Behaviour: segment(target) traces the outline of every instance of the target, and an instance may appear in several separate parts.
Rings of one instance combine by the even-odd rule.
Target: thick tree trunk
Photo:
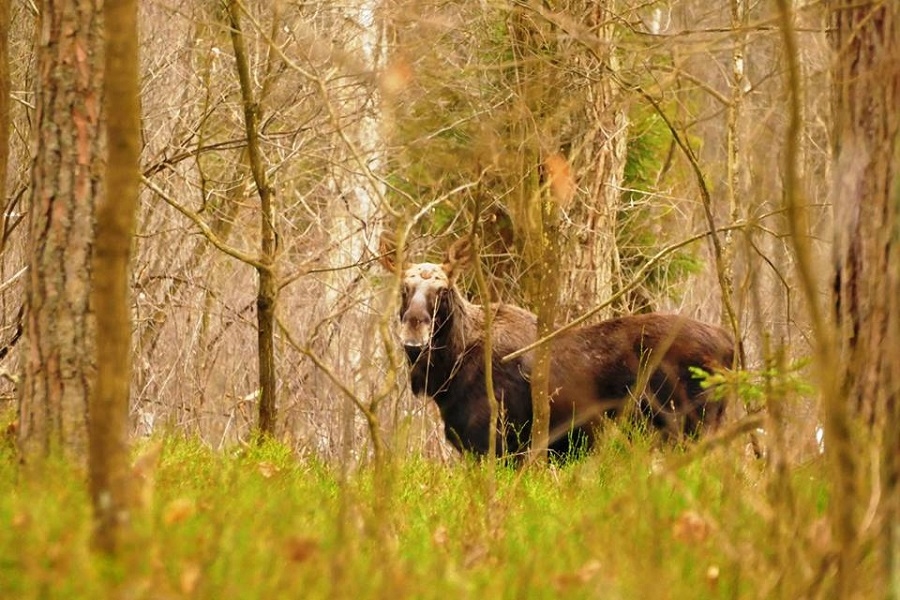
[[[572,134],[584,143],[573,156],[573,167],[577,177],[577,196],[571,203],[570,217],[575,229],[572,264],[563,283],[565,303],[561,305],[560,321],[569,321],[585,313],[610,296],[616,288],[618,273],[618,252],[616,240],[616,224],[626,159],[628,119],[619,97],[619,92],[610,75],[618,70],[615,52],[609,49],[605,54],[585,52],[584,67],[592,76],[591,82],[587,84],[583,119]],[[598,37],[596,47],[614,49],[616,25],[609,9],[610,0],[599,2],[585,2],[578,12],[586,15],[590,31]],[[608,309],[600,312],[601,316],[612,316]]]
[[[836,265],[835,294],[841,367],[842,395],[850,405],[832,408],[831,413],[846,409],[847,415],[826,414],[826,419],[848,420],[867,431],[866,437],[857,439],[843,462],[847,471],[856,462],[856,473],[842,474],[845,490],[858,511],[842,515],[836,526],[841,538],[855,534],[869,497],[863,489],[879,485],[878,525],[872,534],[881,568],[875,589],[886,589],[897,582],[897,545],[900,462],[900,361],[900,154],[900,3],[858,2],[854,0],[832,0],[830,6],[832,20],[834,107],[834,208]],[[854,586],[849,574],[859,567],[856,556],[840,563],[839,580],[848,589]],[[871,467],[863,461],[878,450],[878,480],[866,483]]]
[[[100,1],[83,2],[42,2],[38,39],[34,130],[36,155],[33,167],[29,216],[30,247],[27,292],[28,313],[24,324],[25,346],[22,382],[19,389],[20,446],[26,460],[36,459],[57,451],[83,464],[87,456],[88,397],[93,379],[95,330],[89,299],[94,207],[101,195],[104,141],[100,124],[101,93],[103,78]]]
[[[127,429],[132,364],[129,266],[139,188],[140,123],[138,57],[137,0],[121,0],[105,3],[106,48],[105,109],[109,150],[107,158],[105,199],[98,203],[96,241],[93,265],[93,295],[97,326],[97,379],[90,403],[90,447],[89,460],[90,486],[95,518],[95,545],[104,552],[113,553],[120,549],[129,520],[130,490]]]
[[[898,135],[900,131],[900,7],[892,3],[874,4],[835,0],[833,4],[833,41],[837,57],[834,69],[835,151],[835,218],[837,263],[836,298],[847,367],[846,379],[851,400],[857,409],[874,419],[894,398],[895,390],[885,384],[897,359],[884,351],[891,334],[891,308],[898,291],[895,269],[890,260],[896,252],[897,207]]]

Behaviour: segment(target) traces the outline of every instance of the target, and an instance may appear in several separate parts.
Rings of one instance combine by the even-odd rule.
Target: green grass
[[[140,482],[144,507],[134,518],[135,556],[126,566],[105,563],[90,552],[90,511],[82,475],[62,464],[50,464],[34,472],[21,471],[9,448],[0,457],[0,598],[240,598],[558,598],[754,598],[779,581],[763,464],[744,459],[736,448],[721,448],[673,472],[665,466],[677,451],[654,452],[646,442],[613,437],[596,452],[569,466],[519,472],[471,462],[443,465],[421,458],[403,458],[380,469],[364,468],[343,478],[336,468],[295,457],[278,444],[220,455],[189,439],[165,439],[158,466]],[[805,528],[824,508],[822,481],[814,464],[796,474],[795,512]]]

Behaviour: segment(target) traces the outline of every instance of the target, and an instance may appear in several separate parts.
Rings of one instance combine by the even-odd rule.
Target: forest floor
[[[459,461],[449,465],[418,457],[404,457],[375,468],[369,465],[350,472],[300,457],[276,443],[219,454],[190,439],[164,438],[143,443],[135,449],[141,507],[133,517],[132,552],[115,565],[96,556],[90,549],[91,519],[84,475],[64,464],[48,464],[34,471],[21,468],[9,443],[0,452],[0,598],[208,598],[213,599],[294,598],[604,598],[750,598],[795,597],[816,574],[817,529],[827,502],[821,460],[794,467],[789,474],[791,515],[782,515],[782,499],[763,460],[748,459],[738,446],[723,446],[698,457],[679,450],[658,451],[644,439],[613,435],[592,454],[566,466],[518,471],[488,463]]]

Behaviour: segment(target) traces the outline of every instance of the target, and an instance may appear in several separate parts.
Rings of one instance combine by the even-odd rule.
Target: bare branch
[[[200,230],[203,235],[212,245],[225,254],[242,262],[261,270],[271,270],[272,266],[258,258],[226,244],[216,235],[200,216],[184,207],[146,177],[142,176],[142,183],[175,209],[194,223]]]

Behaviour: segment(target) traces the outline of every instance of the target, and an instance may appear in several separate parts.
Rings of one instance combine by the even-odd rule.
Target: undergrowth
[[[134,516],[132,555],[118,564],[107,564],[90,551],[90,509],[82,475],[65,464],[52,463],[32,471],[21,470],[10,447],[3,448],[0,465],[0,598],[318,598],[665,598],[717,598],[760,597],[778,574],[770,553],[772,508],[767,501],[764,464],[746,458],[736,447],[722,447],[688,462],[678,450],[659,451],[643,438],[612,434],[598,450],[570,465],[520,471],[472,461],[443,464],[417,457],[399,458],[377,469],[367,466],[345,476],[335,467],[296,457],[288,448],[274,443],[230,453],[216,453],[193,439],[169,438],[149,442],[136,449],[136,478],[141,506]],[[812,524],[824,509],[823,482],[814,462],[796,475],[798,531]]]

